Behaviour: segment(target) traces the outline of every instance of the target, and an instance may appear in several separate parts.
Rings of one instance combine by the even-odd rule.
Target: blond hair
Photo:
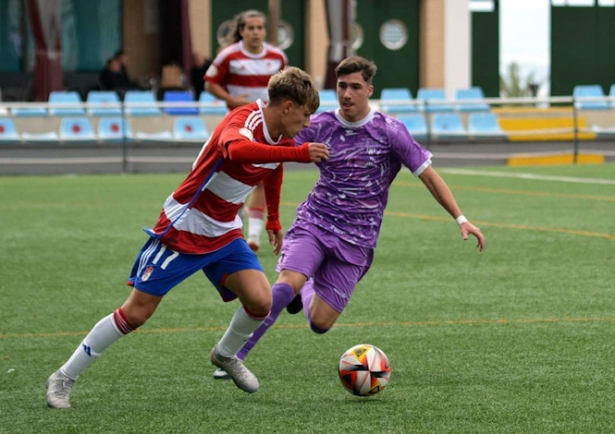
[[[268,86],[269,101],[274,105],[285,100],[291,100],[300,106],[305,106],[314,114],[320,105],[319,94],[310,75],[304,71],[296,67],[289,67],[271,76]]]

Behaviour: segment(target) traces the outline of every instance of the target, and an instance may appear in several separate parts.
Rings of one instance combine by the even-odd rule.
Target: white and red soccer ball
[[[382,391],[387,385],[389,381],[391,373],[391,368],[388,358],[384,352],[375,346],[368,344],[360,344],[348,349],[340,358],[338,370],[341,381],[344,387],[351,393],[358,396],[369,396],[374,395]]]

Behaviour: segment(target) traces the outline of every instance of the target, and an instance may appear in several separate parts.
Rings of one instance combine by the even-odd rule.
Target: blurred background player
[[[220,51],[208,69],[205,78],[205,89],[216,97],[225,101],[231,110],[258,99],[267,100],[267,84],[270,77],[287,66],[288,62],[287,58],[283,51],[265,42],[266,34],[266,17],[262,12],[255,10],[248,10],[237,15],[231,44]],[[248,244],[253,251],[257,251],[260,245],[260,235],[264,224],[265,204],[265,193],[261,183],[250,196],[245,208],[248,219],[247,232]]]
[[[368,271],[371,265],[388,198],[389,188],[403,165],[420,179],[436,200],[458,223],[461,235],[464,240],[471,234],[476,237],[478,250],[483,251],[485,239],[480,230],[465,218],[448,186],[431,165],[431,154],[412,138],[403,123],[370,107],[369,100],[374,90],[372,80],[376,72],[375,64],[361,57],[355,56],[343,60],[336,69],[339,109],[314,116],[310,127],[303,130],[297,137],[297,142],[312,141],[328,144],[330,152],[329,160],[319,163],[320,177],[305,201],[297,209],[297,217],[284,238],[282,254],[276,269],[280,274],[272,289],[273,301],[269,316],[239,352],[238,357],[243,360],[251,349],[276,320],[285,307],[291,313],[297,313],[305,306],[304,313],[311,329],[320,334],[327,332],[334,324],[347,305],[358,283]],[[226,373],[218,370],[214,374],[214,378],[226,378]]]
[[[289,68],[270,78],[269,100],[266,104],[259,100],[237,109],[226,116],[203,147],[187,177],[167,199],[155,227],[146,231],[150,237],[136,259],[129,280],[133,289],[123,305],[97,323],[80,344],[66,363],[50,376],[47,382],[47,405],[54,408],[70,408],[70,394],[74,382],[109,346],[145,323],[151,316],[167,293],[189,276],[202,271],[218,291],[225,302],[239,298],[241,303],[222,338],[216,343],[210,354],[211,363],[226,371],[240,389],[252,394],[259,389],[258,380],[235,355],[267,316],[271,306],[271,287],[255,253],[249,249],[241,231],[242,222],[237,213],[257,182],[264,181],[267,192],[268,219],[267,226],[269,240],[277,255],[281,247],[283,235],[279,217],[279,205],[283,171],[282,161],[318,162],[328,157],[326,144],[311,143],[295,146],[294,136],[310,123],[310,117],[319,107],[319,96],[309,75],[298,68]]]
[[[191,85],[194,95],[194,99],[198,101],[202,92],[204,91],[205,80],[204,78],[208,68],[211,64],[211,60],[205,57],[202,53],[198,52],[193,52],[193,62],[192,66],[190,70],[190,81]]]

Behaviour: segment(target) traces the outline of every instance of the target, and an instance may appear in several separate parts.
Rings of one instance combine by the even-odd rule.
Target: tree
[[[525,97],[536,96],[540,85],[535,78],[535,72],[533,71],[529,73],[526,77],[522,77],[520,65],[516,62],[511,62],[507,68],[507,76],[500,76],[500,92],[502,97]]]

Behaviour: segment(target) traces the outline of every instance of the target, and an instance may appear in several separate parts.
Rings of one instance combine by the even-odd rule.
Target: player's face
[[[263,42],[266,36],[266,31],[263,18],[259,17],[253,17],[246,19],[246,23],[240,33],[244,41],[244,45],[250,52],[259,53],[262,51],[263,46]]]
[[[350,122],[356,122],[366,117],[370,110],[369,99],[373,92],[373,85],[367,83],[363,77],[361,72],[357,72],[349,74],[340,75],[337,80],[337,92],[338,100],[343,118]]]
[[[295,137],[303,128],[309,127],[310,123],[310,117],[313,113],[305,106],[300,106],[290,100],[284,103],[282,111],[282,134],[284,137],[291,138]]]

